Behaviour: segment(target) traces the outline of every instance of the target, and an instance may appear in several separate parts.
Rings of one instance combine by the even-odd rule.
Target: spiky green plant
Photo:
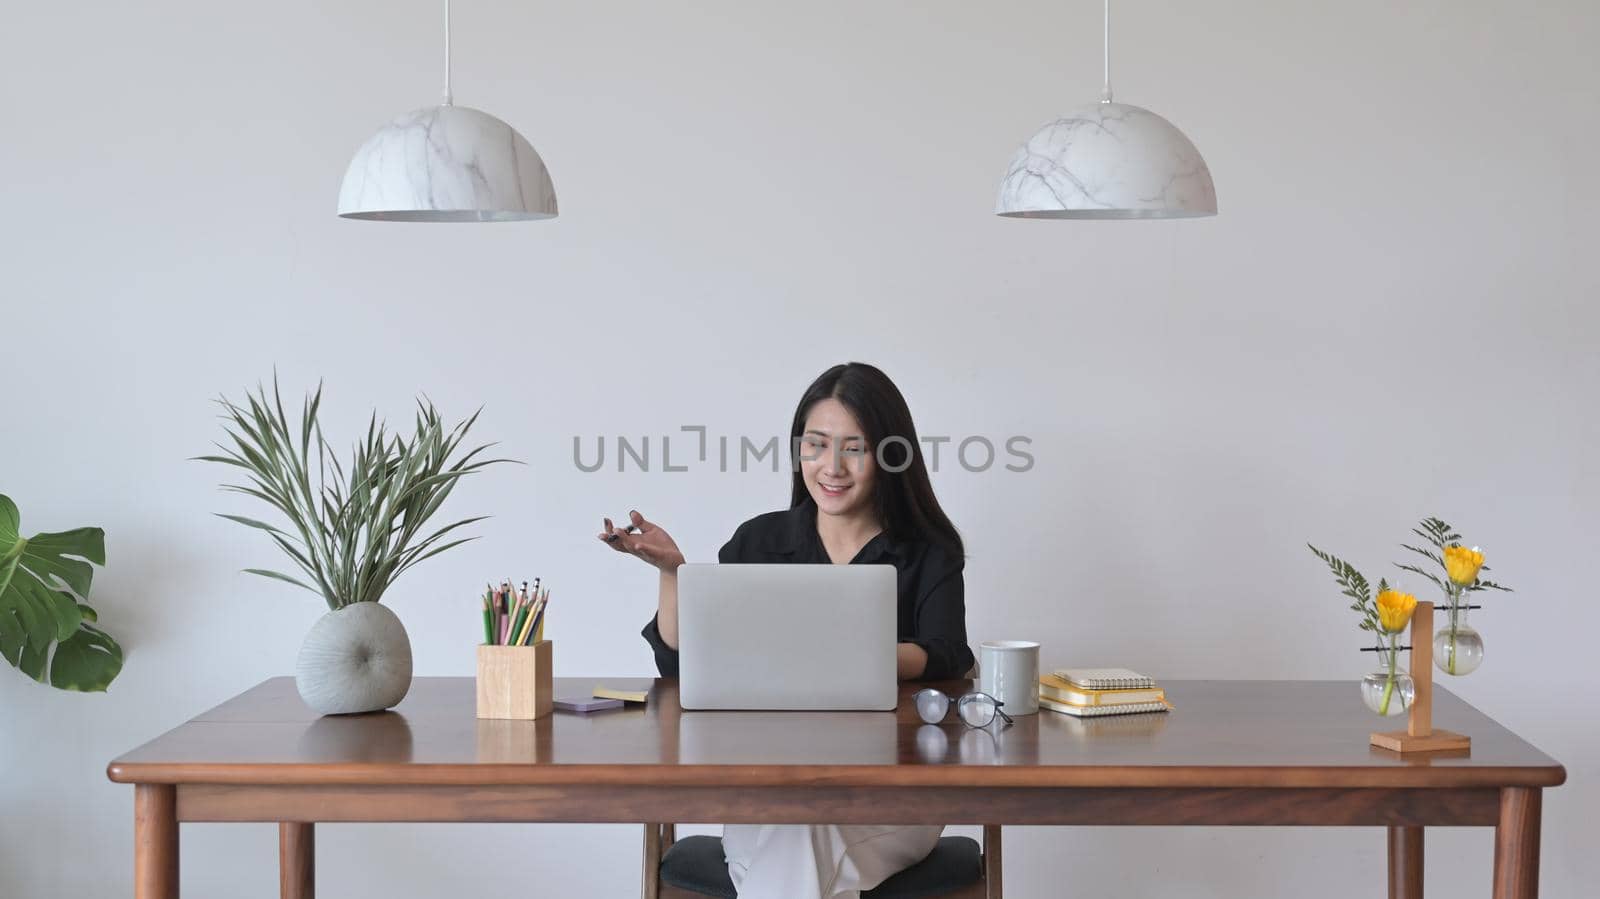
[[[280,526],[246,516],[220,513],[220,517],[265,532],[302,572],[305,579],[274,570],[246,569],[248,573],[284,581],[320,594],[332,610],[357,602],[378,602],[397,577],[415,564],[477,538],[444,538],[484,517],[461,519],[424,535],[424,527],[463,477],[507,459],[478,459],[491,445],[458,452],[478,413],[448,429],[431,402],[420,398],[411,439],[390,432],[373,414],[364,440],[356,444],[347,471],[324,436],[318,417],[322,386],[304,399],[297,427],[290,424],[275,377],[271,399],[260,385],[243,406],[219,397],[229,444],[216,443],[221,454],[196,458],[241,469],[250,483],[222,485],[225,490],[257,498],[281,513],[288,524]]]

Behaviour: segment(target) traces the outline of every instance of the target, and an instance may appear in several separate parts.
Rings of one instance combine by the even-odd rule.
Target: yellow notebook
[[[1165,712],[1173,708],[1166,701],[1102,706],[1081,706],[1040,698],[1040,707],[1076,717],[1096,717],[1127,714]]]
[[[1041,697],[1080,706],[1097,706],[1162,701],[1166,698],[1161,688],[1140,689],[1114,689],[1092,690],[1079,687],[1064,678],[1049,674],[1041,675],[1039,692]]]
[[[613,699],[635,703],[646,703],[648,691],[628,691],[609,688],[597,684],[592,693],[594,698]]]

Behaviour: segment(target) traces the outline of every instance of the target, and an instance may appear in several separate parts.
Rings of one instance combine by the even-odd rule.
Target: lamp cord
[[[1111,68],[1110,21],[1110,0],[1104,0],[1104,84],[1101,99],[1102,103],[1112,103]]]
[[[445,106],[452,106],[456,101],[450,93],[450,0],[445,0]]]

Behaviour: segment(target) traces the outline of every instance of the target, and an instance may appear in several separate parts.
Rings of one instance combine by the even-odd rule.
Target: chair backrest
[[[697,899],[704,894],[663,885],[661,877],[662,859],[676,841],[675,824],[645,824],[643,852],[642,889],[643,899]],[[1002,858],[1001,827],[997,825],[984,825],[980,842],[982,878],[968,886],[942,895],[944,899],[1002,899]]]
[[[663,899],[660,869],[662,858],[676,841],[675,823],[644,824],[643,871],[643,899]],[[984,825],[980,843],[984,876],[969,893],[975,899],[1001,899],[1002,891],[1001,860],[1002,856],[1001,829],[1000,825]],[[976,659],[965,677],[976,681],[980,676],[980,663]],[[948,899],[965,899],[965,895],[950,894]]]

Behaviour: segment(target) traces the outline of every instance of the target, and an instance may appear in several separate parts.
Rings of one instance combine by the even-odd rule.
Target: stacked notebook
[[[1171,708],[1162,689],[1150,677],[1125,669],[1103,668],[1099,669],[1059,669],[1040,677],[1040,707],[1077,717],[1097,717],[1110,715],[1164,712]]]

